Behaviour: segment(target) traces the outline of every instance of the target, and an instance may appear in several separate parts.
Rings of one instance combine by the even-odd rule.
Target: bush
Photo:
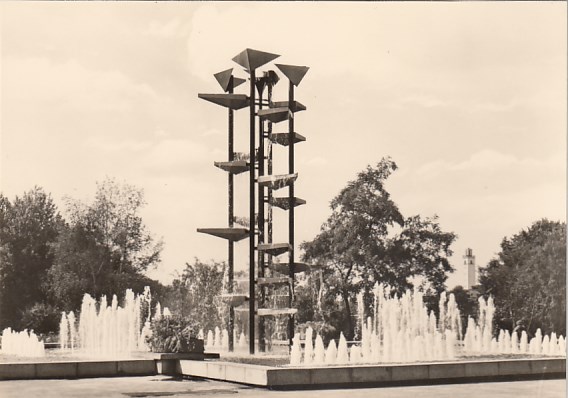
[[[21,320],[21,325],[28,330],[32,330],[37,334],[57,333],[59,329],[59,324],[62,313],[52,306],[42,303],[35,303],[32,307],[27,309],[23,314]]]
[[[184,319],[179,316],[168,316],[152,321],[151,326],[152,334],[146,338],[152,352],[173,353],[203,352],[203,340],[196,338],[197,330],[195,323]]]

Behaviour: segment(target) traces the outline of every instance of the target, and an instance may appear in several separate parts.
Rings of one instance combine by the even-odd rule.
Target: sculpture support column
[[[228,173],[228,225],[231,229],[234,225],[234,196],[233,173]],[[234,118],[233,111],[230,107],[228,110],[228,158],[229,162],[234,161]],[[234,242],[230,239],[228,242],[228,293],[233,293],[234,271]],[[228,348],[231,353],[234,349],[234,308],[231,304],[229,308],[228,333]],[[234,79],[232,75],[229,80],[228,91],[229,95],[233,93],[234,83]]]
[[[294,182],[293,180],[289,187],[289,242],[290,246],[289,259],[289,275],[290,279],[289,298],[288,308],[292,308],[294,299],[294,274],[295,270],[294,259],[294,209],[295,206],[294,201]],[[289,152],[289,174],[294,174],[294,121],[293,112],[290,111],[288,116]],[[290,315],[289,322],[289,334],[290,346],[291,348],[294,335],[295,323],[295,319],[294,315]],[[292,107],[294,103],[294,86],[291,80],[289,83],[289,100],[288,98],[289,107]]]
[[[256,301],[255,292],[255,182],[255,162],[256,158],[255,153],[256,150],[255,139],[255,71],[254,69],[250,71],[250,124],[249,163],[250,161],[249,170],[249,223],[249,341],[249,350],[250,354],[255,354],[255,305]]]
[[[263,244],[265,241],[264,230],[265,232],[264,207],[265,200],[264,195],[264,187],[259,185],[258,190],[258,244]],[[259,117],[259,130],[258,135],[259,139],[258,150],[258,176],[264,176],[264,138],[263,121]],[[265,321],[263,317],[259,317],[258,322],[258,348],[259,352],[265,352]],[[259,250],[258,253],[258,278],[264,278],[264,253]],[[265,286],[259,286],[260,299],[259,297],[258,308],[264,308],[265,302]],[[262,109],[263,89],[263,83],[258,84],[259,98],[259,110]]]

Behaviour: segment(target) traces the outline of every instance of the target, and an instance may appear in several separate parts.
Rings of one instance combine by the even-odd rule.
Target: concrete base
[[[521,359],[435,363],[317,367],[284,367],[280,368],[220,361],[216,360],[191,360],[192,354],[156,354],[154,359],[119,360],[115,361],[83,361],[32,363],[0,363],[0,380],[67,378],[82,378],[128,376],[151,376],[159,374],[194,377],[233,382],[276,389],[319,389],[335,387],[350,388],[373,386],[433,384],[489,381],[558,378],[566,378],[566,358]]]
[[[106,377],[129,376],[148,376],[157,374],[157,367],[155,359],[141,360],[99,361],[79,361],[57,362],[33,363],[0,363],[0,380],[29,379],[72,378]]]
[[[182,375],[233,382],[276,389],[351,387],[430,384],[483,381],[515,380],[541,378],[564,378],[566,374],[566,358],[554,358],[552,359],[534,359],[432,363],[388,365],[337,366],[329,367],[290,367],[280,368],[215,361],[200,361],[180,360],[177,371]]]
[[[179,360],[203,361],[205,359],[219,359],[219,354],[199,352],[193,353],[162,353],[150,354],[150,359],[116,360],[105,361],[89,360],[33,363],[16,362],[12,363],[0,363],[0,380],[35,379],[74,378],[109,377],[142,376],[150,376],[158,374],[173,375],[179,375]]]

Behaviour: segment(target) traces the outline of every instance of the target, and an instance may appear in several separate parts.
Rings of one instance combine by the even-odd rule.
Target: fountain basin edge
[[[26,362],[6,363],[0,363],[0,380],[39,379],[68,378],[72,379],[79,378],[102,377],[139,376],[157,375],[158,360],[152,359],[133,359],[131,360],[86,360],[51,362],[25,363]]]
[[[521,380],[566,377],[566,358],[561,358],[519,359],[403,364],[311,367],[270,367],[259,365],[241,364],[233,362],[180,360],[177,371],[181,375],[208,379],[212,379],[275,389],[306,389],[345,388],[378,386],[435,384],[489,381]]]
[[[30,363],[0,363],[0,380],[70,378],[149,376],[161,374],[218,380],[274,389],[304,389],[347,388],[378,386],[434,384],[555,378],[566,378],[566,358],[518,359],[402,364],[342,366],[282,367],[273,367],[215,360],[186,359],[189,355],[155,354],[151,359],[105,360],[88,360]]]
[[[205,359],[218,359],[220,354],[210,353],[155,353],[144,359],[91,360],[81,359],[74,359],[57,361],[33,362],[12,362],[0,363],[0,380],[41,379],[69,378],[116,377],[141,376],[151,376],[159,374],[177,375],[178,364],[179,360],[203,361]]]

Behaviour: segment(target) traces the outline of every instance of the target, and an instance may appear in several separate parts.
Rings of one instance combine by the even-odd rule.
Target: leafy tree
[[[139,214],[141,207],[145,204],[142,191],[128,184],[118,184],[114,179],[107,179],[98,184],[95,198],[92,204],[66,198],[69,221],[59,236],[54,264],[49,273],[49,286],[50,296],[57,306],[67,310],[78,308],[84,292],[97,297],[105,294],[109,297],[113,294],[122,295],[126,288],[134,288],[140,285],[139,292],[149,280],[142,273],[159,262],[162,245],[161,241],[155,242],[152,236],[147,230]]]
[[[318,334],[321,336],[326,344],[332,339],[338,339],[342,331],[346,336],[349,332],[349,324],[343,302],[337,299],[333,292],[328,287],[334,285],[335,276],[330,268],[323,268],[298,276],[298,284],[295,290],[295,305],[299,310],[296,316],[297,326],[300,330],[310,326]]]
[[[542,219],[510,238],[504,238],[497,258],[491,260],[486,268],[481,268],[480,279],[480,292],[494,297],[496,309],[495,319],[498,328],[511,328],[519,320],[524,320],[530,332],[534,333],[537,328],[542,328],[544,333],[554,332],[565,334],[566,328],[566,224]]]
[[[166,302],[172,313],[180,315],[183,319],[192,319],[198,327],[207,330],[212,330],[217,326],[221,327],[224,324],[225,318],[228,312],[219,297],[223,290],[223,284],[225,269],[225,264],[216,262],[207,263],[203,262],[196,258],[193,264],[186,263],[186,267],[181,274],[173,280]]]
[[[4,196],[0,194],[0,329],[9,326],[19,329],[26,327],[34,327],[34,324],[24,324],[23,315],[37,303],[45,301],[45,293],[42,289],[42,284],[46,280],[48,269],[52,266],[54,259],[54,245],[63,221],[50,195],[46,194],[41,188],[36,187],[20,196],[15,198],[12,203]]]
[[[448,297],[450,293],[454,295],[454,296],[461,315],[461,323],[464,328],[467,326],[468,317],[472,317],[473,319],[477,319],[479,306],[478,299],[480,294],[475,288],[471,289],[464,289],[462,286],[458,285],[448,292]]]
[[[46,335],[53,334],[59,330],[59,325],[61,317],[61,312],[56,308],[49,304],[42,302],[37,302],[27,309],[25,313],[23,314],[21,322],[21,328],[31,330],[33,329],[36,334],[41,334]]]
[[[452,232],[444,232],[439,225],[437,216],[422,219],[418,214],[405,219],[402,231],[391,240],[388,252],[385,257],[388,262],[386,273],[379,264],[374,276],[376,281],[387,281],[401,292],[407,289],[412,288],[414,284],[418,284],[429,294],[440,294],[445,288],[445,282],[453,268],[449,262],[449,257],[452,253],[450,248],[457,236]]]
[[[385,181],[398,168],[390,158],[385,158],[373,167],[369,166],[357,175],[356,179],[349,182],[331,202],[331,214],[321,228],[320,232],[311,242],[303,242],[304,260],[326,266],[325,274],[326,294],[341,299],[347,323],[347,337],[351,340],[354,336],[354,329],[352,307],[351,301],[360,290],[366,293],[366,306],[370,306],[372,288],[376,282],[392,285],[399,293],[419,283],[426,290],[443,291],[447,273],[453,270],[447,259],[451,254],[450,246],[457,236],[450,232],[443,232],[437,222],[437,217],[423,219],[419,216],[412,216],[405,219],[385,187]]]

